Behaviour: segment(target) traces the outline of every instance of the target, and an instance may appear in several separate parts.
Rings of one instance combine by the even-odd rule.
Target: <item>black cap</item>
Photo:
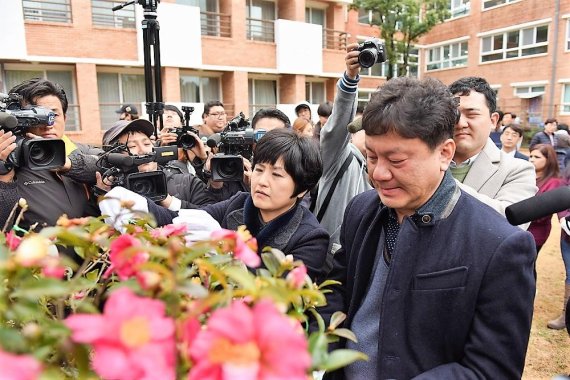
[[[120,114],[125,113],[133,115],[138,115],[138,110],[135,105],[130,104],[126,104],[122,106],[121,107],[121,108],[115,111],[116,113]]]
[[[122,120],[116,121],[111,128],[106,131],[103,136],[103,145],[112,145],[120,135],[126,132],[131,131],[139,131],[145,134],[149,137],[154,133],[154,127],[152,123],[145,119],[137,119],[132,121]]]

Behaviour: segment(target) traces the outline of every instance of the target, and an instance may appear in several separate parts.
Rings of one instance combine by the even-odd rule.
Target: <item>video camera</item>
[[[118,145],[102,155],[98,161],[98,165],[103,171],[102,178],[104,183],[111,183],[110,187],[121,186],[156,202],[164,200],[168,196],[167,188],[166,177],[163,171],[159,170],[146,172],[139,172],[137,166],[151,162],[156,162],[159,164],[163,164],[174,159],[177,155],[176,146],[158,147],[153,147],[154,151],[148,154],[136,155],[126,155],[120,152],[127,150],[125,145]]]
[[[12,93],[8,95],[0,94],[0,129],[7,131],[12,131],[16,138],[16,148],[7,158],[6,163],[15,167],[27,167],[32,171],[58,168],[64,165],[66,159],[64,140],[52,138],[32,139],[25,137],[28,128],[39,126],[50,126],[54,124],[55,120],[55,115],[51,110],[38,106],[28,106],[22,107],[21,104],[22,97],[18,94]]]
[[[188,106],[182,106],[182,110],[184,113],[184,126],[180,128],[176,128],[171,131],[177,135],[176,145],[181,148],[185,150],[189,150],[193,148],[196,144],[196,140],[194,136],[187,133],[191,132],[198,136],[200,132],[189,124],[191,115],[194,110],[194,107]]]
[[[361,67],[366,68],[370,68],[375,64],[385,62],[386,60],[385,52],[383,43],[379,39],[375,38],[371,38],[358,45],[358,51],[360,51],[358,57],[358,61]]]
[[[243,162],[242,158],[251,159],[253,152],[253,145],[255,142],[255,134],[244,114],[242,112],[237,116],[229,121],[223,132],[210,136],[206,144],[212,148],[217,147],[220,151],[211,159],[211,167],[212,179],[215,181],[239,181],[243,179]]]

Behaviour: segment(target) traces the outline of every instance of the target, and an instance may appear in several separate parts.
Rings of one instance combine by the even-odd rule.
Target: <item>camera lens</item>
[[[185,150],[189,150],[193,148],[195,146],[196,142],[193,136],[186,134],[179,137],[179,144],[178,142],[179,147],[181,147]]]
[[[378,53],[375,49],[368,48],[370,49],[365,49],[361,51],[358,57],[358,61],[361,67],[366,68],[372,67],[376,62]]]
[[[132,182],[130,185],[130,190],[134,191],[136,193],[143,196],[151,194],[154,192],[154,186],[152,180],[142,178]]]
[[[36,166],[45,166],[50,165],[53,161],[56,155],[53,145],[47,144],[40,144],[43,142],[39,141],[31,144],[28,158],[30,163]]]
[[[227,160],[223,160],[223,161],[220,166],[218,172],[222,178],[232,178],[236,176],[236,173],[239,173],[242,169],[243,162],[240,159],[239,161],[234,159],[229,159]]]

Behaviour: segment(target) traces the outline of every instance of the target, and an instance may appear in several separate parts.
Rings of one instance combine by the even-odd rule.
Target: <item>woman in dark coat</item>
[[[326,273],[322,273],[329,243],[329,235],[320,225],[313,214],[299,203],[304,195],[317,184],[322,172],[322,164],[318,148],[312,139],[300,136],[288,129],[276,129],[266,133],[258,142],[254,154],[250,193],[240,192],[228,200],[207,206],[203,208],[226,229],[236,230],[240,225],[244,225],[257,240],[259,253],[267,246],[278,249],[304,262],[309,275],[314,281],[323,280]]]

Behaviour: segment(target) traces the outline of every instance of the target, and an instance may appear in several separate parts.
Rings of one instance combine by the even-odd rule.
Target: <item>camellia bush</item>
[[[259,258],[255,239],[244,229],[215,231],[207,240],[191,241],[186,226],[171,225],[155,229],[150,217],[138,219],[121,234],[99,218],[69,219],[63,215],[55,227],[44,228],[38,234],[19,230],[17,226],[0,234],[0,358],[0,379],[146,379],[150,380],[187,379],[309,379],[314,371],[333,370],[367,357],[359,352],[344,349],[329,351],[328,346],[342,337],[355,340],[351,331],[338,327],[345,317],[342,313],[335,313],[327,327],[314,308],[325,303],[326,287],[332,283],[315,284],[311,281],[303,264],[277,250],[266,248]],[[73,249],[81,259],[73,261],[59,252],[62,248]]]

